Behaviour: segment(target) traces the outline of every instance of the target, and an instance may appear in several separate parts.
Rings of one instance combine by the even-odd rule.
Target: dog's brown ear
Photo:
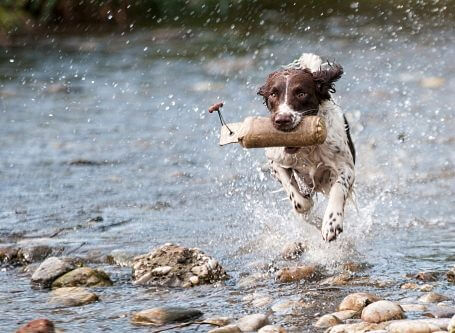
[[[312,73],[314,81],[316,85],[316,90],[318,97],[322,100],[326,100],[330,99],[330,93],[334,93],[336,92],[334,84],[339,79],[340,79],[343,73],[343,68],[341,65],[332,63],[332,64],[328,63],[328,67],[323,69],[321,68],[317,71]]]

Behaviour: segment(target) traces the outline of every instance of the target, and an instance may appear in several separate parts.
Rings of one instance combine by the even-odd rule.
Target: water
[[[262,272],[260,265],[275,268],[291,264],[278,260],[282,245],[294,240],[308,240],[311,249],[299,262],[322,264],[328,272],[339,273],[341,264],[351,260],[372,265],[366,272],[372,280],[395,281],[390,288],[359,287],[395,299],[411,294],[398,289],[404,274],[427,270],[445,271],[454,264],[455,124],[453,115],[455,36],[452,22],[419,22],[418,27],[402,28],[397,21],[386,26],[375,20],[356,21],[331,18],[324,21],[311,21],[310,28],[292,32],[266,26],[245,36],[241,30],[177,29],[141,30],[121,36],[115,33],[84,37],[55,35],[31,40],[25,37],[0,53],[0,129],[0,242],[4,245],[47,244],[65,249],[64,253],[92,258],[118,249],[133,254],[144,253],[165,241],[198,248],[219,259],[232,278],[222,287],[203,286],[189,290],[164,290],[132,286],[128,269],[93,263],[111,273],[115,287],[97,290],[102,302],[82,307],[62,308],[48,302],[49,293],[30,289],[29,276],[18,269],[0,271],[0,328],[8,332],[30,319],[46,316],[68,331],[150,331],[130,324],[127,318],[131,312],[166,304],[198,307],[207,315],[239,316],[246,313],[268,311],[269,307],[256,309],[241,298],[254,292],[272,297],[274,301],[293,299],[314,302],[311,309],[296,310],[293,315],[272,314],[271,319],[297,332],[310,331],[315,313],[334,310],[334,303],[356,287],[315,293],[312,285],[279,285],[268,276],[255,288],[240,288],[236,283],[246,275]],[[225,101],[224,116],[230,121],[238,121],[249,115],[266,115],[266,111],[255,91],[270,71],[299,57],[302,52],[314,52],[343,64],[346,73],[337,85],[336,100],[347,113],[358,154],[356,189],[358,211],[352,204],[347,208],[345,230],[338,241],[324,245],[315,226],[305,224],[290,211],[290,205],[277,190],[278,184],[260,169],[265,162],[263,150],[242,150],[239,146],[217,147],[219,121],[205,112],[208,106],[220,99]],[[434,289],[453,296],[454,288],[442,281]],[[317,220],[323,212],[325,201],[320,196],[312,220]],[[222,36],[230,36],[230,46],[226,47]],[[102,222],[88,221],[102,215]]]

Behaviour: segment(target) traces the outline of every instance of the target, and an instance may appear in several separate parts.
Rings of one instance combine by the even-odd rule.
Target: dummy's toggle
[[[326,126],[324,120],[318,116],[305,116],[296,128],[291,131],[285,132],[278,130],[273,126],[270,118],[266,117],[247,117],[242,123],[232,123],[226,124],[220,112],[223,103],[217,103],[209,108],[209,113],[218,112],[222,124],[220,140],[219,144],[222,146],[227,144],[238,143],[245,148],[285,147],[302,147],[323,144],[327,136]]]

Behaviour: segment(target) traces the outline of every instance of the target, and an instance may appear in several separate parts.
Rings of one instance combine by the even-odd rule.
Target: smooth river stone
[[[164,325],[177,322],[184,322],[190,320],[195,319],[202,316],[202,312],[196,309],[190,309],[179,307],[159,307],[145,310],[132,314],[131,318],[132,324],[145,325]]]
[[[33,274],[31,278],[32,283],[37,284],[43,287],[50,287],[53,281],[64,274],[76,268],[75,260],[67,258],[50,257],[43,261]]]
[[[92,287],[98,287],[111,286],[112,282],[109,277],[106,273],[100,270],[96,270],[88,267],[80,267],[65,274],[61,276],[51,284],[53,289],[64,287],[75,287],[79,286]]]
[[[80,287],[66,287],[62,288],[59,288],[52,291],[51,296],[52,294],[51,303],[58,303],[68,307],[75,306],[80,306],[88,304],[95,302],[99,300],[98,296],[95,293],[91,292],[84,288]]]
[[[439,331],[440,327],[431,323],[426,322],[419,320],[404,320],[402,321],[392,322],[387,328],[387,332],[392,333],[430,333]]]
[[[447,329],[449,333],[455,333],[455,314],[451,319],[448,325]]]
[[[241,331],[238,327],[237,325],[228,325],[226,326],[215,328],[209,331],[208,333],[241,333]]]
[[[285,283],[294,282],[302,280],[310,280],[316,277],[319,274],[314,266],[299,266],[297,267],[293,267],[280,269],[277,273],[276,277],[280,282]]]
[[[341,311],[346,310],[350,310],[359,311],[361,310],[368,305],[381,299],[377,296],[372,294],[366,293],[354,293],[345,297],[342,301],[339,306],[339,310]]]
[[[259,329],[258,333],[286,333],[286,330],[283,328],[279,326],[271,325],[267,325]]]
[[[405,312],[422,312],[427,310],[427,306],[426,306],[422,304],[400,304],[400,305]]]
[[[315,324],[314,325],[315,327],[322,328],[326,328],[334,326],[342,323],[342,321],[337,317],[332,314],[326,314],[319,318]]]
[[[377,323],[360,322],[362,323],[347,324],[343,324],[334,326],[330,328],[325,332],[327,333],[359,333],[384,330],[387,325],[386,323],[382,323],[376,324]]]
[[[236,324],[242,332],[245,332],[256,331],[266,325],[270,323],[266,315],[262,314],[252,314],[243,317],[238,320]]]
[[[449,298],[443,295],[437,293],[431,292],[428,293],[424,295],[419,298],[419,301],[425,303],[436,303],[444,301],[449,300]]]
[[[403,319],[404,317],[404,312],[400,305],[394,302],[389,301],[385,300],[380,300],[369,305],[364,308],[361,315],[361,319],[367,322],[374,323],[378,323],[392,320]]]
[[[37,319],[31,321],[25,325],[20,327],[16,332],[17,333],[55,333],[56,331],[54,325],[50,320],[44,319]]]

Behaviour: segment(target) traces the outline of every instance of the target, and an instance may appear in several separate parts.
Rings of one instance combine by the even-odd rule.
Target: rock
[[[53,249],[47,246],[41,245],[33,246],[21,248],[8,247],[0,248],[0,265],[4,265],[19,266],[26,265],[35,262],[41,261],[53,253]]]
[[[367,322],[374,323],[378,323],[392,320],[403,319],[404,317],[404,312],[400,305],[394,302],[389,301],[385,300],[380,300],[369,305],[364,308],[361,315],[361,319]]]
[[[52,288],[71,287],[83,286],[88,287],[98,287],[111,286],[112,282],[109,277],[106,273],[100,270],[96,270],[88,267],[81,267],[73,270],[61,276],[52,283]]]
[[[328,314],[324,315],[318,319],[314,326],[320,328],[326,328],[334,326],[342,323],[342,320],[332,314]]]
[[[351,282],[352,278],[351,274],[347,273],[342,273],[340,274],[335,276],[329,277],[320,282],[320,285],[326,285],[337,286],[346,285],[350,280]]]
[[[237,325],[228,325],[227,326],[219,327],[211,330],[207,333],[241,333],[241,331]]]
[[[402,289],[409,289],[413,290],[418,288],[419,286],[415,283],[407,282],[409,283],[405,283],[399,287]]]
[[[448,325],[447,329],[449,333],[455,333],[455,314],[451,319]]]
[[[293,242],[286,244],[282,250],[281,253],[282,258],[288,260],[292,260],[297,258],[301,255],[306,251],[308,250],[308,246],[305,244],[301,242]]]
[[[447,280],[450,282],[455,283],[455,267],[452,268],[452,269],[448,271],[446,277],[447,275]]]
[[[342,321],[353,318],[358,312],[353,310],[342,310],[344,311],[340,311],[330,314],[335,316]]]
[[[186,248],[172,244],[165,244],[144,255],[138,256],[133,259],[133,271],[132,276],[135,284],[146,285],[154,285],[176,287],[190,287],[194,285],[214,283],[228,278],[227,274],[218,262],[214,259],[208,256],[198,249],[192,248]]]
[[[286,330],[283,328],[279,326],[271,325],[267,325],[259,329],[258,333],[286,333]]]
[[[59,288],[52,291],[52,295],[51,302],[54,303],[58,303],[68,307],[75,306],[79,306],[89,304],[95,302],[99,300],[98,296],[94,293],[90,292],[86,289],[81,287],[62,287],[64,288]]]
[[[294,309],[304,307],[306,307],[306,304],[302,302],[291,300],[286,300],[275,303],[271,308],[272,311],[280,315],[284,315],[292,313]]]
[[[219,327],[229,325],[231,322],[231,318],[227,317],[211,317],[204,320],[204,323],[212,325],[221,326]]]
[[[431,318],[452,318],[455,314],[455,309],[454,307],[442,306],[443,307],[439,307],[431,308],[429,312],[425,313],[423,313],[423,316]]]
[[[132,314],[131,319],[131,323],[139,325],[165,325],[178,322],[183,322],[201,317],[203,313],[196,309],[190,309],[179,307],[158,307],[154,308],[145,310]]]
[[[420,286],[419,285],[419,290],[423,292],[431,292],[429,291],[433,290],[433,286],[429,284],[425,284]]]
[[[326,331],[328,333],[359,333],[375,331],[382,330],[387,326],[387,323],[380,323],[378,324],[365,322],[361,322],[359,323],[347,324],[343,324],[334,326]]]
[[[245,332],[256,331],[262,327],[270,323],[266,315],[262,314],[252,314],[243,317],[238,320],[236,324],[240,330],[241,332]]]
[[[437,293],[431,292],[428,293],[422,296],[418,299],[420,302],[427,303],[436,303],[441,302],[447,300],[449,300],[449,298],[443,295]]]
[[[359,311],[361,310],[368,305],[381,299],[377,296],[372,294],[366,293],[354,293],[345,297],[342,301],[339,306],[339,311],[346,310],[350,310]]]
[[[54,325],[50,320],[44,319],[37,319],[31,321],[25,325],[20,327],[16,332],[17,333],[55,333],[55,329]]]
[[[401,321],[392,322],[387,328],[387,333],[430,333],[435,332],[440,330],[439,326],[432,323],[421,320],[399,320]]]
[[[43,287],[50,287],[53,281],[62,275],[76,268],[76,261],[69,258],[50,257],[43,261],[33,274],[31,278],[32,283],[39,285]]]
[[[405,312],[422,312],[427,310],[427,308],[425,305],[419,304],[400,304],[400,305]]]
[[[306,280],[306,281],[314,279],[320,275],[317,270],[314,266],[299,266],[297,267],[285,268],[281,269],[277,272],[276,277],[280,282],[285,283],[294,282],[302,280]]]
[[[438,277],[438,273],[436,272],[420,272],[414,276],[418,280],[424,281],[427,282],[432,282],[437,281]]]

